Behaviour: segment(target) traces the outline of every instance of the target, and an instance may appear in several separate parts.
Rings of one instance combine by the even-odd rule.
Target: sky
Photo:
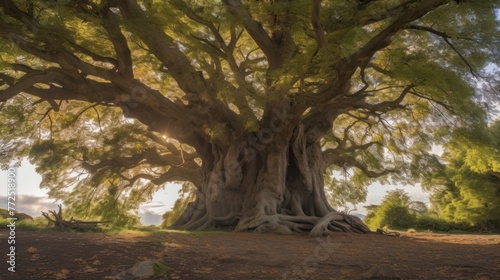
[[[47,190],[39,187],[41,180],[40,174],[36,173],[35,168],[25,159],[20,168],[16,171],[17,187],[16,211],[25,213],[34,217],[41,215],[41,211],[56,210],[58,203],[54,199],[50,199],[47,195]],[[159,191],[153,196],[153,200],[149,203],[141,205],[139,212],[141,219],[141,223],[145,225],[157,225],[161,224],[162,214],[169,210],[173,205],[178,196],[180,185],[172,184],[167,184],[166,188]],[[368,195],[365,203],[356,204],[356,209],[352,213],[366,214],[366,210],[362,206],[373,204],[380,204],[387,191],[402,188],[409,194],[412,200],[429,203],[428,194],[422,191],[419,185],[413,186],[403,186],[373,184],[368,189]],[[1,170],[0,176],[0,208],[7,208],[7,171]]]

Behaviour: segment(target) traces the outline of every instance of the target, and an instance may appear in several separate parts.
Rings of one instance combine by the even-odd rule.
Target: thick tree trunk
[[[274,135],[267,141],[253,142],[247,139],[234,141],[225,152],[213,148],[213,163],[209,164],[204,161],[204,168],[209,168],[204,185],[198,187],[196,200],[190,203],[185,211],[173,225],[175,229],[200,230],[212,228],[233,228],[239,231],[274,232],[280,233],[309,232],[313,235],[325,235],[337,231],[366,233],[370,231],[358,217],[337,212],[328,204],[324,191],[323,175],[326,167],[324,163],[320,146],[318,142],[307,143],[302,127],[298,126],[288,136]]]

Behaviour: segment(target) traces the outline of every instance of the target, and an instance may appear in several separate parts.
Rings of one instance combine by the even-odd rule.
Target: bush
[[[446,232],[456,230],[470,230],[473,228],[468,224],[449,222],[444,219],[437,216],[431,215],[419,215],[416,220],[415,224],[415,228],[422,230],[441,231]]]
[[[412,214],[407,207],[400,205],[390,205],[390,206],[380,209],[382,218],[381,221],[381,225],[387,226],[393,229],[407,229],[413,226],[415,219],[415,215]]]
[[[380,206],[370,206],[370,211],[363,221],[373,230],[385,227],[398,230],[405,230],[412,228],[419,230],[428,230],[441,232],[458,231],[468,231],[481,229],[480,225],[474,225],[470,223],[452,221],[438,216],[425,213],[423,214],[416,212],[426,212],[424,211],[415,211],[410,209],[411,202],[408,195],[403,191],[398,189],[387,193]],[[483,227],[486,228],[491,228],[500,223],[496,221]],[[424,210],[424,206],[420,205],[420,209]]]
[[[403,206],[397,205],[382,205],[369,219],[365,219],[370,227],[374,229],[377,228],[388,227],[392,229],[399,229],[404,230],[409,228],[413,226],[415,222],[415,215],[410,212],[408,208]]]

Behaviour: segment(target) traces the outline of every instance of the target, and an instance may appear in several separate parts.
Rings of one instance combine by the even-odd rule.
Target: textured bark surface
[[[273,232],[284,234],[295,232],[309,232],[313,235],[320,236],[339,231],[346,232],[366,233],[370,231],[358,217],[338,212],[329,205],[324,192],[323,176],[326,166],[319,143],[307,143],[302,126],[298,126],[288,132],[277,134],[265,145],[249,147],[247,141],[233,142],[225,152],[214,149],[213,164],[205,164],[206,175],[202,185],[198,186],[196,199],[188,205],[185,211],[171,227],[188,230],[201,230],[217,228],[234,228],[238,231]]]

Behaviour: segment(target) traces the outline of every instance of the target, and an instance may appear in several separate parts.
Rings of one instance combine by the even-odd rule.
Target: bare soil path
[[[352,234],[336,234],[332,237],[314,238],[303,235],[284,236],[241,233],[210,232],[189,234],[177,232],[135,233],[108,234],[100,233],[80,233],[16,230],[16,273],[7,272],[7,231],[2,229],[0,233],[2,261],[0,279],[107,279],[145,259],[161,259],[170,269],[167,274],[155,279],[236,279],[240,280],[261,279],[362,279],[371,267],[388,267],[392,269],[393,279],[466,279],[487,280],[500,279],[500,235],[442,234],[423,233],[403,234],[400,238],[371,234],[366,235]]]

